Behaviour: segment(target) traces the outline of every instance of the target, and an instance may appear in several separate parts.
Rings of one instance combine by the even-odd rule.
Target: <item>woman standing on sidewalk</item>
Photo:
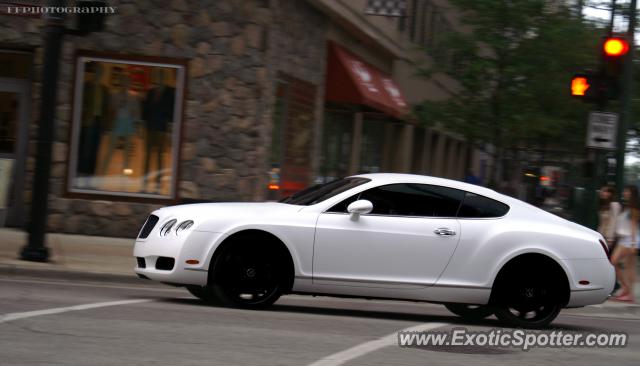
[[[620,213],[621,207],[620,203],[614,201],[615,193],[613,187],[606,185],[601,188],[599,192],[600,200],[598,214],[598,231],[606,240],[610,253],[613,252],[615,244],[616,223],[616,219]]]
[[[638,226],[639,222],[638,191],[637,187],[629,185],[624,188],[623,195],[622,210],[616,219],[616,237],[617,243],[611,258],[611,263],[616,267],[616,277],[621,287],[619,294],[613,298],[619,301],[634,302],[635,268],[636,253],[638,246]]]

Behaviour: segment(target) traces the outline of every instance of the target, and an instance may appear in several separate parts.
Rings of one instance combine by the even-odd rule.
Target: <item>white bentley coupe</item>
[[[278,202],[250,203],[208,203],[173,206],[157,210],[148,217],[135,242],[136,272],[140,277],[184,287],[198,298],[221,305],[257,309],[271,305],[283,294],[291,293],[425,301],[444,304],[453,313],[468,319],[480,319],[493,314],[511,326],[533,328],[549,325],[563,307],[578,307],[605,302],[614,285],[614,270],[607,257],[607,246],[601,234],[489,189],[456,181],[426,176],[399,174],[367,174],[349,177],[308,188]]]

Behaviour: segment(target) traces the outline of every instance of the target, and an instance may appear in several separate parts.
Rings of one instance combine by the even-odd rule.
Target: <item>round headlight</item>
[[[191,220],[187,220],[182,222],[177,226],[176,230],[176,234],[178,235],[182,232],[192,227],[194,223],[195,222]]]
[[[164,224],[160,230],[160,234],[161,236],[165,236],[171,232],[171,230],[176,223],[177,221],[176,219],[172,219]]]

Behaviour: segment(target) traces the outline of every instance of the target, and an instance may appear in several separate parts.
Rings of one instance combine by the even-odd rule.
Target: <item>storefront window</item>
[[[354,116],[353,112],[328,110],[325,111],[325,121],[323,129],[323,135],[321,165],[319,181],[324,182],[328,182],[349,175],[349,168],[353,135],[353,122]]]
[[[181,115],[182,97],[184,86],[184,65],[88,57],[78,57],[77,66],[69,188],[70,192],[165,198],[172,198],[175,194],[175,179]]]
[[[372,116],[365,115],[362,128],[362,142],[360,162],[359,173],[376,173],[382,171],[383,159],[383,149],[385,142],[385,123],[381,120]]]
[[[283,74],[279,74],[279,79],[276,85],[276,98],[273,119],[272,144],[270,153],[271,159],[271,164],[269,190],[273,187],[277,194],[270,194],[270,199],[273,196],[286,197],[308,186],[310,182],[312,168],[310,164],[313,141],[314,109],[316,93],[316,87],[308,82]]]

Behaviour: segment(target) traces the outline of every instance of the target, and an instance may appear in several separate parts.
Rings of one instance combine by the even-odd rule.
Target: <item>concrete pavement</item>
[[[634,365],[640,363],[640,317],[633,318],[612,313],[605,317],[563,311],[553,325],[554,330],[584,332],[623,332],[629,335],[629,344],[624,348],[542,348],[523,351],[519,349],[490,346],[432,346],[414,349],[398,347],[397,342],[377,342],[403,329],[419,327],[440,331],[463,327],[475,331],[504,330],[494,317],[478,322],[467,322],[449,313],[443,306],[423,303],[299,296],[286,296],[266,311],[249,311],[208,306],[190,296],[185,290],[168,287],[154,288],[147,286],[27,278],[15,276],[10,278],[0,277],[0,352],[2,365],[202,365],[410,365],[529,365],[552,364],[576,366],[611,364],[620,365]]]
[[[57,234],[48,236],[52,255],[50,263],[32,263],[16,259],[20,249],[26,242],[26,233],[17,230],[0,229],[0,352],[3,365],[83,365],[164,364],[207,365],[340,365],[338,358],[343,356],[347,365],[416,365],[420,364],[479,365],[533,365],[555,363],[570,365],[637,364],[640,360],[639,330],[640,306],[613,302],[577,309],[564,309],[553,325],[555,329],[576,331],[625,332],[630,336],[630,345],[622,349],[579,348],[563,349],[536,349],[525,352],[515,349],[470,346],[415,349],[400,348],[391,341],[381,345],[379,341],[400,330],[417,327],[442,331],[458,327],[484,331],[501,327],[494,317],[481,322],[467,322],[451,314],[441,305],[423,303],[286,295],[267,311],[248,311],[207,306],[192,297],[186,290],[139,279],[133,274],[132,240]]]

